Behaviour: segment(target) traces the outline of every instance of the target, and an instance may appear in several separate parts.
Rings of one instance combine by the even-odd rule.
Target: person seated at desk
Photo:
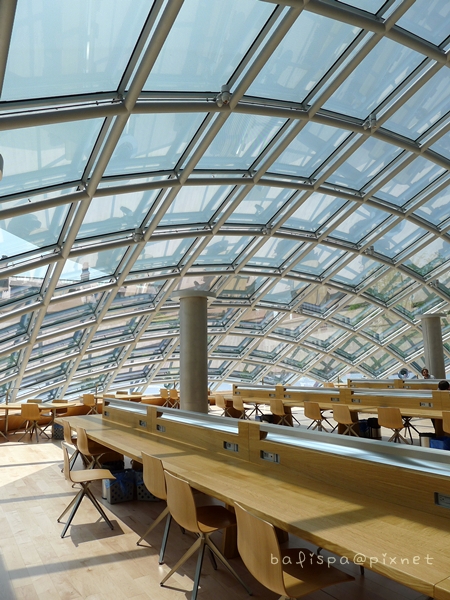
[[[413,373],[409,372],[407,368],[404,367],[398,372],[397,377],[399,379],[405,380],[406,379],[411,379],[415,378],[415,375]]]
[[[443,380],[438,383],[438,390],[449,390],[450,388],[450,384],[447,380]]]
[[[425,379],[433,379],[435,378],[431,375],[430,375],[429,371],[425,366],[421,371],[422,378]]]

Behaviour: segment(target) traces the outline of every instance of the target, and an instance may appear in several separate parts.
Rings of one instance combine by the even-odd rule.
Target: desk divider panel
[[[105,408],[103,420],[151,437],[183,444],[202,450],[212,455],[219,454],[256,464],[275,474],[279,472],[297,473],[301,480],[302,475],[327,483],[341,489],[356,492],[382,500],[386,500],[409,509],[414,509],[450,519],[450,466],[448,452],[394,444],[313,431],[212,416],[165,408],[113,400]]]

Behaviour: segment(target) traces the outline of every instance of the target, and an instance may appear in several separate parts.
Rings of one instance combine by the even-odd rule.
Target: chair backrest
[[[404,427],[403,420],[401,414],[400,409],[396,407],[378,407],[378,422],[380,426],[392,429],[401,429]]]
[[[95,398],[94,394],[83,394],[82,399],[83,404],[87,406],[94,406],[95,404]]]
[[[174,520],[183,528],[191,532],[200,533],[197,517],[197,512],[192,490],[188,482],[164,470],[166,483],[167,499],[167,503],[170,512]]]
[[[239,552],[245,565],[252,575],[263,585],[270,590],[282,596],[287,596],[283,578],[282,559],[279,545],[273,525],[257,517],[235,502],[235,510],[237,522],[237,543]]]
[[[37,399],[29,399],[28,398],[27,403],[38,404],[42,403],[41,402],[41,400]]]
[[[344,405],[337,404],[337,405],[333,407],[333,418],[336,422],[340,424],[344,424],[348,425],[352,423],[352,417],[348,406]]]
[[[245,412],[243,400],[241,397],[233,397],[233,408],[238,411],[243,412]]]
[[[129,395],[129,394],[128,390],[116,390],[115,392],[116,396],[119,395]]]
[[[319,403],[310,401],[305,401],[304,404],[304,413],[305,417],[306,417],[313,420],[322,420],[322,416]]]
[[[81,454],[85,455],[86,456],[91,456],[89,448],[89,444],[86,432],[86,430],[82,428],[76,427],[77,439],[77,447]]]
[[[67,444],[71,445],[75,445],[75,440],[72,436],[72,431],[70,425],[68,421],[63,421],[63,426],[64,440]]]
[[[52,399],[52,404],[67,404],[68,402],[68,400],[62,399],[54,399],[53,401]]]
[[[66,480],[72,481],[70,474],[70,462],[67,448],[64,446],[62,446],[63,451],[64,463],[63,472]]]
[[[165,399],[168,399],[169,397],[169,391],[165,388],[160,388],[160,396]]]
[[[450,433],[450,411],[444,411],[442,412],[443,422],[443,428],[444,432],[449,433]]]
[[[159,499],[163,500],[167,500],[166,485],[163,464],[161,460],[153,456],[143,453],[142,452],[143,466],[143,477],[144,483],[149,492]]]
[[[179,400],[179,395],[178,390],[174,389],[170,389],[169,392],[169,396],[170,398],[175,400]]]
[[[35,421],[39,420],[40,416],[40,411],[38,405],[35,403],[22,403],[21,406],[21,417],[28,420]]]
[[[226,410],[226,403],[224,397],[221,395],[216,394],[214,397],[216,406],[224,410]]]
[[[282,399],[281,399],[274,398],[270,399],[270,411],[275,415],[279,416],[283,416],[287,414],[285,410],[285,407]]]

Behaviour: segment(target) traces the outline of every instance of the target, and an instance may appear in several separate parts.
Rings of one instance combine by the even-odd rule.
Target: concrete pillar
[[[442,337],[441,318],[444,315],[440,313],[421,315],[424,346],[424,351],[425,365],[431,375],[438,379],[445,379],[445,367],[443,345]]]
[[[181,290],[173,293],[173,298],[180,300],[180,409],[205,413],[208,413],[208,360],[207,337],[207,307],[208,297],[215,297],[213,293],[196,290]]]

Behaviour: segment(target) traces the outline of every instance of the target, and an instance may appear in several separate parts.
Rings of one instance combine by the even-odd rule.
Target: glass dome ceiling
[[[215,388],[226,382],[295,384],[304,377],[327,382],[355,371],[371,377],[386,377],[405,365],[416,374],[424,364],[419,314],[450,310],[450,103],[449,88],[450,8],[447,0],[308,0],[266,0],[77,0],[11,0],[0,5],[0,151],[5,163],[0,189],[0,398],[33,392],[47,398],[78,394],[82,389],[156,386],[179,380],[179,309],[170,294],[181,286],[213,290],[218,297],[209,308],[210,385]],[[442,319],[447,366],[450,362],[450,319]]]

